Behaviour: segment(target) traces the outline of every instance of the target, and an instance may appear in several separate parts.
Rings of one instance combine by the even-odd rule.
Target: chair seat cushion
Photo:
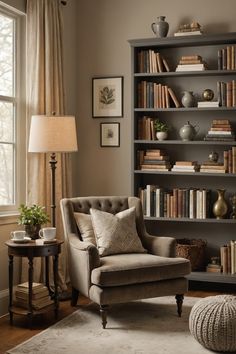
[[[181,258],[170,258],[147,254],[134,253],[132,254],[121,254],[103,257],[98,268],[93,269],[91,276],[91,282],[96,285],[101,286],[119,286],[131,284],[151,282],[182,277],[190,273],[190,263],[187,259]]]

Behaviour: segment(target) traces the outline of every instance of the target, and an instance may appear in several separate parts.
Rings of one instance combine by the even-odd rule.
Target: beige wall
[[[150,25],[160,15],[165,15],[170,25],[169,35],[173,35],[179,24],[196,20],[202,25],[206,33],[236,31],[236,23],[235,18],[236,4],[235,0],[228,0],[224,2],[220,0],[180,0],[176,1],[170,0],[98,0],[79,0],[77,26],[78,39],[77,46],[78,77],[77,75],[78,86],[77,97],[78,107],[79,149],[77,167],[77,182],[75,186],[75,194],[82,195],[125,195],[131,193],[131,173],[130,169],[131,153],[131,85],[130,72],[131,64],[130,49],[127,39],[153,37]],[[108,76],[111,75],[124,75],[124,118],[116,119],[93,119],[91,107],[91,81],[93,76]],[[121,123],[121,148],[100,148],[99,134],[99,123],[117,121]]]
[[[27,11],[26,10],[26,0],[2,0],[2,2],[7,4],[23,12]]]

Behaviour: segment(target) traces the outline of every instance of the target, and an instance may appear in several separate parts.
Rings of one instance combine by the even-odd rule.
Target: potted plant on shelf
[[[31,239],[35,239],[39,238],[39,231],[42,225],[47,223],[49,221],[49,217],[47,213],[45,212],[44,207],[36,205],[28,206],[24,204],[21,204],[19,208],[20,214],[18,222],[19,225],[24,225],[26,233]]]
[[[168,135],[168,131],[170,130],[170,126],[169,128],[166,123],[162,122],[158,119],[157,118],[154,122],[154,127],[156,132],[156,136],[158,140],[163,140],[167,139]]]

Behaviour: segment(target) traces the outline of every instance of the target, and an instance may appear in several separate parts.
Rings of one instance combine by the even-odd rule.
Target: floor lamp
[[[56,216],[55,185],[55,173],[57,161],[56,158],[56,153],[62,153],[74,152],[78,150],[77,141],[76,131],[75,116],[57,116],[35,115],[31,117],[31,122],[29,138],[29,144],[28,151],[34,153],[51,153],[49,162],[51,169],[51,222],[53,227],[57,226],[56,225]]]

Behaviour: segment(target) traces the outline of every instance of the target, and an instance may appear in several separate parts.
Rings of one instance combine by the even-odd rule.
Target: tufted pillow
[[[120,212],[115,215],[106,212],[91,208],[90,213],[92,218],[92,222],[97,244],[98,250],[100,256],[105,256],[113,254],[132,253],[145,253],[146,251],[143,247],[140,239],[138,235],[136,230],[135,211],[135,207],[133,207]]]
[[[81,235],[82,240],[86,242],[90,242],[96,246],[97,246],[94,232],[91,217],[91,215],[82,213],[75,212],[74,215],[75,219]]]

